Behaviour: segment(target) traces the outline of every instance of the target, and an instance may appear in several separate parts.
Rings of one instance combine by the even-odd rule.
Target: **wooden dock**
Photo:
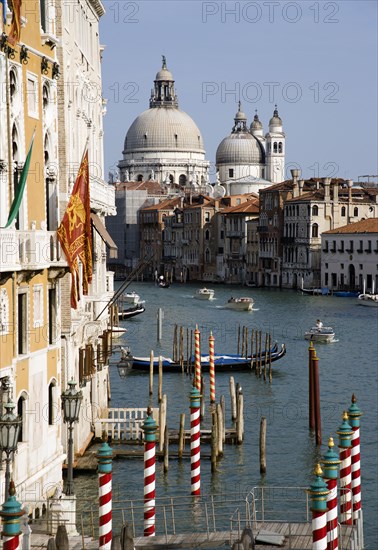
[[[237,531],[224,531],[205,533],[196,533],[159,536],[151,538],[142,537],[134,538],[134,545],[136,549],[141,548],[147,548],[151,550],[171,549],[180,548],[215,548],[220,546],[231,547],[233,543],[237,541],[240,535]],[[257,530],[254,533],[255,538],[259,531],[268,531],[274,533],[278,533],[285,536],[284,544],[281,546],[255,543],[255,550],[276,550],[280,548],[288,550],[312,550],[312,530],[311,523],[259,522]],[[341,543],[339,540],[339,550],[345,550],[349,549],[352,538],[353,526],[341,526]]]

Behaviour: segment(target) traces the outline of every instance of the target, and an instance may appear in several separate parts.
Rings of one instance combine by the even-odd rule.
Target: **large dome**
[[[263,149],[261,145],[255,137],[248,133],[239,132],[241,133],[233,133],[224,139],[221,142],[217,149],[216,156],[216,165],[225,164],[254,164],[265,163],[265,157]]]
[[[123,153],[139,151],[188,151],[204,153],[204,146],[202,136],[200,130],[188,114],[172,106],[166,107],[163,106],[151,108],[143,112],[134,120],[127,133],[125,140]]]

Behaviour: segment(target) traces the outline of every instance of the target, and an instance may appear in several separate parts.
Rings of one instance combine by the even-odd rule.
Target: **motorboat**
[[[359,293],[358,291],[336,291],[332,293],[334,294],[333,295],[337,297],[358,297]]]
[[[320,327],[316,326],[311,328],[305,333],[304,337],[306,340],[310,340],[315,342],[328,343],[334,341],[335,335],[334,329],[331,327]]]
[[[283,357],[286,353],[286,347],[283,343],[280,348],[276,342],[270,350],[264,350],[260,353],[247,357],[235,354],[225,355],[214,354],[214,364],[216,372],[236,370],[241,371],[246,371],[250,370],[256,366],[256,364],[262,365],[272,363]],[[183,366],[181,363],[170,358],[161,357],[163,371],[172,372],[182,372]],[[133,357],[132,362],[132,369],[143,371],[149,371],[150,367],[150,357]],[[202,372],[208,372],[210,367],[210,357],[208,356],[201,356],[201,368]],[[155,357],[153,360],[153,370],[157,371],[159,363],[159,358]],[[195,358],[192,357],[190,363],[193,367]]]
[[[125,293],[124,292],[122,299],[123,302],[131,304],[137,304],[141,303],[141,299],[139,295],[134,291],[129,292]]]
[[[302,293],[312,295],[329,295],[330,293],[329,289],[327,287],[317,288],[303,288],[303,287],[299,289]]]
[[[249,297],[242,297],[236,298],[232,297],[228,300],[227,305],[227,307],[233,309],[240,311],[251,311],[253,307],[254,302],[253,298]]]
[[[128,319],[144,312],[146,310],[145,309],[142,303],[137,303],[137,304],[127,309],[118,311],[118,315],[119,319]]]
[[[111,326],[112,337],[113,339],[118,338],[126,334],[127,330],[126,328],[119,326],[113,326],[112,328]]]
[[[363,293],[358,296],[358,304],[363,306],[370,307],[378,307],[378,294],[375,294]]]
[[[214,296],[215,291],[211,289],[204,287],[205,288],[198,289],[194,297],[198,299],[205,300],[211,300],[215,297]]]

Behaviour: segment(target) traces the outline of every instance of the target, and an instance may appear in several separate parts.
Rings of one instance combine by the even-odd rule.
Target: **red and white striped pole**
[[[351,439],[353,434],[353,430],[348,422],[348,413],[344,410],[343,417],[343,421],[338,430],[341,466],[340,467],[340,524],[351,525],[352,523],[352,501],[351,478]]]
[[[19,537],[21,533],[20,526],[20,520],[25,512],[21,508],[21,504],[16,500],[15,493],[15,486],[12,479],[9,484],[9,494],[7,499],[3,504],[0,512],[0,516],[2,520],[2,530],[3,550],[21,550]]]
[[[357,399],[353,393],[352,398],[352,403],[348,410],[348,419],[353,431],[352,439],[351,460],[351,469],[352,479],[351,483],[353,498],[353,519],[355,523],[358,518],[358,512],[362,509],[361,500],[361,477],[360,454],[360,417],[363,414],[356,403]]]
[[[144,536],[148,537],[155,536],[155,486],[156,464],[156,435],[157,425],[151,414],[149,415],[144,423],[143,428],[145,435],[144,458]]]
[[[191,495],[200,495],[200,398],[201,396],[199,390],[195,387],[193,387],[190,394],[190,411],[191,415],[190,419],[191,423],[191,445],[190,443],[191,451]]]
[[[323,472],[323,478],[326,482],[329,492],[327,499],[327,550],[338,550],[338,504],[337,485],[338,473],[340,462],[339,455],[333,450],[334,444],[333,438],[330,436],[328,443],[328,449],[323,458],[322,462],[324,467]]]
[[[327,550],[327,506],[326,501],[329,491],[321,476],[322,472],[320,465],[317,464],[314,471],[315,476],[315,480],[308,490],[311,500],[312,522],[312,550]]]
[[[211,331],[209,339],[209,366],[210,388],[210,401],[212,404],[215,403],[216,398],[215,387],[215,374],[214,351],[214,338]]]
[[[99,550],[110,550],[112,541],[112,448],[104,441],[97,454],[98,462],[99,496]]]
[[[195,380],[194,385],[197,389],[200,393],[201,391],[201,360],[200,337],[200,330],[199,332],[198,327],[196,324],[196,328],[194,332],[195,350]]]

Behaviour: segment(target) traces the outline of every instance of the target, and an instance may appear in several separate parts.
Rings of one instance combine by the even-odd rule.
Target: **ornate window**
[[[312,215],[314,216],[318,216],[318,206],[316,205],[315,204],[312,208]]]
[[[7,334],[9,331],[9,300],[8,295],[6,289],[2,288],[0,292],[0,334]]]
[[[318,236],[318,224],[313,224],[312,229],[312,236],[313,238],[317,238]]]

